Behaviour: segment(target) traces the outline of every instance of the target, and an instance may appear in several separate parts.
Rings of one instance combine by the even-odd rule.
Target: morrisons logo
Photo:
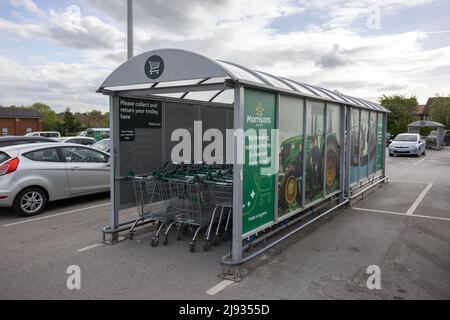
[[[247,115],[247,123],[258,124],[270,124],[271,122],[271,118],[269,117],[264,117],[264,108],[261,103],[258,103],[258,104],[255,109],[256,116],[251,115]]]

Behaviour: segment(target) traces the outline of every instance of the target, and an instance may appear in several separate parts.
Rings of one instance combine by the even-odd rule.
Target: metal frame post
[[[119,138],[119,122],[117,110],[119,109],[119,95],[111,95],[110,100],[109,112],[110,118],[110,168],[110,203],[111,207],[110,220],[110,226],[111,230],[116,230],[119,225],[120,189],[120,180],[117,178],[120,177],[120,170],[119,163],[120,165]],[[117,243],[118,239],[118,232],[112,232],[110,242],[113,244]]]
[[[306,186],[306,165],[307,157],[306,159],[307,136],[306,132],[307,120],[307,105],[306,98],[303,98],[303,126],[302,130],[303,136],[303,146],[302,150],[303,154],[302,156],[303,158],[302,179],[302,207],[306,206],[305,205],[306,199],[306,194],[305,190]]]
[[[244,151],[243,158],[245,162],[245,139],[244,141],[244,145],[239,145],[235,140],[233,144],[234,155],[233,174],[233,217],[232,240],[231,257],[233,262],[240,263],[242,259],[242,227],[243,229],[242,220],[242,206],[243,178],[243,164],[238,162],[238,155]],[[234,89],[234,130],[243,129],[244,113],[244,88],[237,84]],[[235,270],[235,276],[239,274],[239,270]]]
[[[387,127],[387,113],[383,113],[383,122],[382,139],[383,153],[383,157],[382,174],[383,179],[386,175],[386,155],[385,140],[386,136],[385,138]]]
[[[278,186],[279,174],[279,162],[280,143],[279,134],[277,134],[278,140],[276,141],[271,141],[271,159],[275,161],[275,174],[274,197],[274,221],[277,222],[279,217],[279,213],[278,209],[279,205],[278,201],[279,197],[279,190]],[[281,96],[278,92],[276,95],[276,107],[275,112],[276,130],[279,130],[280,126],[279,117],[280,112]],[[271,132],[270,137],[272,138]]]
[[[346,132],[347,129],[345,124],[346,120],[346,115],[347,107],[339,104],[340,126],[340,149],[339,160],[340,164],[339,169],[339,189],[341,190],[339,200],[341,203],[344,199],[344,194],[346,187],[348,178],[345,178],[345,173],[347,169],[347,164],[345,155],[345,151],[348,144],[346,140],[348,135]],[[344,169],[345,166],[345,171]]]
[[[327,129],[328,113],[327,115],[328,109],[328,104],[326,101],[324,104],[324,118],[323,139],[324,143],[323,158],[323,168],[322,172],[323,178],[322,185],[323,183],[323,196],[324,198],[327,194],[326,181],[327,161]]]
[[[348,106],[345,106],[345,114],[346,112],[345,119],[346,123],[345,124],[345,133],[346,131],[345,138],[344,146],[345,152],[345,174],[344,172],[345,179],[345,183],[344,187],[346,196],[349,196],[350,194],[349,190],[351,182],[351,163],[353,146],[352,143],[352,108]]]

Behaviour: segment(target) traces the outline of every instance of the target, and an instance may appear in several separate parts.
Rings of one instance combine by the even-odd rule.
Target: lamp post
[[[127,59],[131,59],[134,55],[133,40],[133,1],[131,0],[127,0]]]

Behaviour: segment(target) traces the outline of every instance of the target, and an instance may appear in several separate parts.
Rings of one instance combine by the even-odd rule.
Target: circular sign
[[[161,57],[157,55],[153,55],[146,60],[144,68],[146,76],[151,79],[156,79],[161,76],[164,70],[164,62]]]

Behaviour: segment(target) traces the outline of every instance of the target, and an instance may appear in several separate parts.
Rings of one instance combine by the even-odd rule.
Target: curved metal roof
[[[222,60],[214,60],[190,51],[175,49],[160,49],[143,53],[132,58],[121,65],[103,82],[98,91],[102,92],[111,91],[119,91],[146,90],[147,94],[151,94],[169,97],[184,99],[226,103],[233,103],[234,95],[226,88],[184,91],[182,89],[198,86],[200,88],[210,84],[223,83],[227,80],[269,88],[279,91],[286,91],[304,96],[315,98],[381,112],[389,112],[389,110],[376,103],[319,87],[299,82],[295,80],[277,76],[261,71],[256,71],[236,63]],[[147,63],[154,56],[159,56],[165,64],[161,73],[156,79],[149,78],[144,71]],[[181,87],[179,92],[162,93],[155,89]]]
[[[409,124],[408,127],[446,127],[442,124],[437,122],[431,121],[422,120],[420,121],[416,121]]]

